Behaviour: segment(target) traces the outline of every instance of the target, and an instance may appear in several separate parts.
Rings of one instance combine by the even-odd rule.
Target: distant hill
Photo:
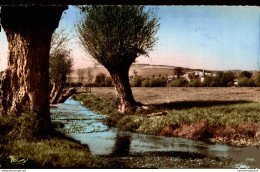
[[[160,76],[172,75],[175,67],[173,66],[158,65],[142,64],[132,64],[129,71],[129,76],[133,76],[135,70],[137,73],[137,75],[144,77],[152,77],[153,75],[157,76],[162,75]],[[94,77],[92,78],[95,78],[96,75],[100,73],[104,73],[106,76],[110,76],[109,72],[102,66],[97,66],[99,67],[89,67],[84,69],[78,69],[73,72],[70,77],[70,82],[77,82],[79,81],[79,77],[78,72],[80,70],[82,74],[83,72],[84,78],[83,80],[86,81],[88,80],[88,73],[91,73]]]
[[[138,76],[142,76],[144,78],[150,78],[154,76],[156,77],[163,76],[172,76],[173,74],[174,69],[179,66],[158,65],[142,64],[132,64],[130,68],[129,75],[129,77],[134,76],[134,71]],[[79,81],[79,77],[78,72],[80,70],[80,74],[81,72],[84,77],[83,78],[83,82],[87,82],[89,73],[93,76],[93,80],[91,81],[94,81],[96,75],[100,73],[104,73],[106,76],[110,77],[110,75],[108,71],[102,66],[100,65],[101,66],[93,67],[88,67],[88,68],[75,70],[71,75],[69,81],[70,82],[77,82]],[[203,70],[204,69],[197,69],[183,68],[183,72],[189,74],[189,73],[198,72],[202,72]],[[204,70],[205,72],[212,73],[216,73],[220,71],[215,70]],[[236,74],[241,72],[241,70],[229,70]]]

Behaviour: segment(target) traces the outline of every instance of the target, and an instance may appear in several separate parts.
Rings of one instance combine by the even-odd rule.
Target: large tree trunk
[[[2,91],[3,91],[2,110],[2,115],[19,116],[28,108],[36,112],[41,122],[42,127],[47,129],[50,123],[49,98],[49,59],[50,43],[52,34],[57,27],[63,11],[68,8],[65,6],[54,7],[42,6],[31,6],[27,7],[21,6],[2,6],[2,25],[6,33],[9,47],[8,61],[8,65],[3,82]]]
[[[126,109],[133,107],[138,104],[136,102],[134,99],[129,81],[129,75],[128,77],[129,68],[122,68],[119,70],[118,70],[111,72],[110,70],[110,74],[113,80],[115,87],[117,95],[118,107],[119,111],[124,112],[125,112]]]

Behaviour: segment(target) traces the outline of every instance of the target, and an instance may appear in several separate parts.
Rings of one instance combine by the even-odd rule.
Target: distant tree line
[[[256,76],[258,77],[253,78],[251,73],[247,71],[242,72],[239,76],[238,85],[238,86],[245,87],[260,87],[260,75]]]
[[[218,72],[216,76],[205,76],[205,78],[203,82],[201,82],[200,78],[195,76],[190,76],[188,77],[192,79],[189,82],[185,79],[180,77],[173,80],[170,84],[170,86],[175,87],[229,87],[233,86],[246,87],[260,87],[260,74],[259,74],[255,77],[253,77],[251,72],[245,71],[241,72],[237,78],[234,73],[230,71],[226,72],[222,72]],[[167,75],[166,77],[159,75],[158,79],[157,77],[156,79],[154,75],[152,78],[142,78],[141,76],[135,75],[134,76],[130,82],[131,87],[163,87],[167,85]],[[83,80],[82,80],[78,82],[66,83],[67,88],[68,87],[79,87],[83,86],[85,87],[89,86],[94,87],[113,87],[114,85],[112,78],[107,76],[103,73],[99,73],[99,74],[95,76],[95,78],[94,82],[88,81],[87,83],[83,84]],[[237,82],[235,85],[235,79],[238,78],[236,81]]]
[[[193,79],[188,83],[182,78],[177,79],[172,82],[170,86],[177,87],[187,86],[192,87],[229,87],[237,85],[237,86],[242,87],[259,87],[260,85],[260,75],[254,78],[252,77],[252,73],[248,72],[249,71],[244,71],[239,74],[237,84],[235,84],[235,78],[236,78],[234,73],[230,71],[226,72],[221,72],[218,72],[216,76],[206,76],[203,82],[202,82],[197,78]]]
[[[132,79],[131,86],[134,87],[162,87],[166,86],[166,81],[164,77],[155,78],[149,79],[142,79],[142,77],[140,76],[136,76]]]
[[[113,81],[111,77],[106,76],[106,74],[102,73],[96,74],[95,79],[93,83],[92,80],[87,80],[89,81],[84,84],[83,85],[84,80],[82,76],[82,79],[78,81],[80,82],[67,82],[66,85],[68,87],[83,87],[81,86],[88,87],[113,87],[114,85]],[[93,77],[92,74],[91,76]]]
[[[230,71],[225,72],[221,71],[222,72],[218,72],[216,76],[205,76],[204,81],[201,82],[200,78],[198,77],[193,76],[193,77],[189,75],[190,80],[188,83],[187,79],[181,78],[183,77],[178,77],[172,81],[170,85],[173,87],[229,87],[233,86],[246,87],[259,87],[260,85],[260,75],[256,76],[258,77],[253,77],[251,72],[245,71],[241,72],[237,78],[234,73]],[[167,77],[162,77],[149,79],[145,79],[140,76],[134,76],[132,80],[131,85],[133,87],[162,87],[167,85],[166,83]],[[237,82],[235,85],[235,79],[238,78]]]

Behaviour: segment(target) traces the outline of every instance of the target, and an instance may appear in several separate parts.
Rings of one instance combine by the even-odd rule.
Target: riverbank
[[[103,163],[91,154],[87,146],[85,146],[74,140],[54,130],[50,130],[49,133],[44,133],[44,136],[39,133],[34,131],[39,131],[37,128],[37,121],[35,117],[34,113],[28,112],[20,117],[0,116],[0,162],[1,168],[70,168],[107,168],[108,166]]]
[[[90,152],[96,157],[106,164],[109,164],[113,168],[255,168],[259,166],[259,158],[253,155],[259,155],[259,149],[255,147],[241,147],[239,148],[226,145],[216,144],[212,144],[202,141],[173,137],[167,137],[143,134],[132,132],[119,130],[113,127],[107,127],[104,122],[107,116],[97,114],[90,110],[82,106],[80,102],[75,101],[69,98],[64,104],[51,109],[51,117],[53,122],[58,123],[62,123],[64,127],[57,129],[70,137],[78,141],[84,145],[88,145]],[[247,154],[251,151],[250,155]]]
[[[259,103],[247,101],[239,98],[239,93],[237,97],[234,96],[228,100],[201,100],[201,98],[210,95],[210,90],[206,88],[207,91],[198,93],[206,95],[198,96],[199,101],[178,101],[166,103],[162,101],[159,103],[147,104],[148,109],[139,108],[134,112],[127,112],[123,115],[117,112],[117,106],[113,99],[109,100],[101,97],[113,96],[111,94],[107,94],[108,89],[100,88],[97,92],[99,97],[96,96],[94,91],[90,94],[73,95],[74,99],[82,102],[82,104],[91,110],[99,114],[104,114],[108,116],[107,123],[111,126],[115,126],[120,129],[141,133],[148,134],[165,136],[182,137],[192,139],[203,140],[211,142],[217,142],[239,146],[259,145],[260,141],[260,115],[259,117],[260,108]],[[148,100],[150,101],[151,94],[142,94],[142,100]],[[165,90],[159,88],[158,91],[152,94],[159,94]],[[242,93],[246,89],[238,90],[233,90],[232,91]],[[213,91],[212,95],[216,94],[216,89],[213,89]],[[102,90],[105,90],[103,96],[101,95]],[[185,91],[190,92],[193,90],[182,90]],[[146,92],[152,91],[147,88]],[[219,92],[219,97],[223,96]],[[186,93],[177,93],[181,95]]]
[[[172,152],[173,153],[166,152],[162,152],[158,153],[154,152],[150,152],[148,153],[144,153],[129,155],[126,157],[118,157],[104,156],[100,156],[100,159],[104,162],[111,165],[115,168],[144,168],[167,169],[202,169],[200,168],[207,169],[227,169],[232,167],[235,168],[249,168],[244,166],[239,166],[240,162],[225,158],[207,157],[199,156],[194,153],[190,153]]]

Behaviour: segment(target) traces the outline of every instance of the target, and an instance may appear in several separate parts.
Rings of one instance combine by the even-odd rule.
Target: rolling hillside
[[[154,76],[156,77],[163,76],[172,76],[174,70],[177,66],[156,65],[144,64],[132,64],[130,68],[129,75],[129,77],[134,76],[136,73],[138,76],[142,76],[144,78],[150,78]],[[99,66],[95,67],[90,67],[83,69],[78,69],[73,72],[68,80],[70,82],[79,82],[79,72],[82,77],[83,82],[88,82],[90,74],[91,76],[92,74],[92,81],[94,81],[96,75],[100,73],[104,73],[106,76],[110,76],[108,71],[102,66]],[[190,73],[197,72],[201,72],[204,70],[202,69],[197,69],[183,68],[183,72],[188,74]],[[217,73],[219,71],[213,71],[205,70],[205,72],[213,73]]]

